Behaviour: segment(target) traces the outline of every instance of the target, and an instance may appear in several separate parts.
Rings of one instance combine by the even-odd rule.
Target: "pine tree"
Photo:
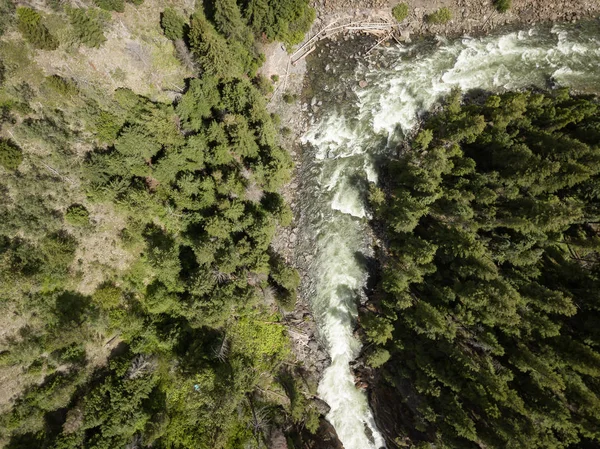
[[[95,18],[91,16],[90,11],[82,8],[69,8],[67,11],[76,36],[83,45],[93,48],[98,48],[107,40],[103,32],[103,28],[97,17]]]
[[[0,165],[9,170],[16,170],[21,163],[23,159],[23,155],[21,150],[16,144],[9,140],[0,139]]]
[[[166,8],[161,15],[161,26],[165,35],[169,39],[173,40],[184,39],[185,33],[186,21],[178,12],[171,8]]]
[[[33,9],[26,7],[17,7],[18,28],[26,40],[27,40],[37,48],[44,50],[54,50],[58,48],[59,44],[58,40],[53,36],[42,22],[42,17]]]
[[[205,75],[226,78],[235,77],[240,74],[240,68],[236,60],[231,53],[224,38],[218,34],[214,28],[208,21],[200,11],[192,16],[190,24],[190,30],[188,34],[191,49],[202,70]]]
[[[216,0],[214,7],[214,20],[217,30],[228,39],[237,40],[246,44],[252,45],[253,41],[252,36],[248,34],[248,29],[243,19],[239,8],[235,0]]]

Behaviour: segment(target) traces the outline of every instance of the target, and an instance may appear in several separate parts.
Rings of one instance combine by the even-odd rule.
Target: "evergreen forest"
[[[376,396],[388,413],[379,415],[394,447],[443,448],[593,448],[600,443],[600,235],[600,106],[594,97],[569,94],[564,88],[549,93],[529,91],[489,95],[476,93],[463,98],[459,91],[449,96],[441,110],[426,117],[410,144],[382,166],[382,186],[371,185],[370,200],[380,244],[378,251],[382,272],[371,302],[362,312],[361,321],[367,341],[366,361],[377,370]]]
[[[268,112],[265,94],[273,87],[256,73],[264,59],[257,44],[278,41],[290,46],[302,40],[315,15],[307,0],[219,0],[200,2],[192,10],[188,3],[99,0],[92,2],[43,1],[30,8],[2,0],[0,55],[0,308],[0,377],[3,383],[0,401],[0,446],[11,448],[178,448],[203,449],[264,447],[271,428],[285,429],[290,448],[319,427],[319,414],[311,400],[313,387],[299,377],[279,310],[293,306],[299,274],[269,248],[277,226],[289,226],[293,215],[278,190],[290,179],[292,164],[289,153],[280,146],[277,117]],[[132,65],[114,68],[105,64],[119,63],[118,48],[127,54]]]

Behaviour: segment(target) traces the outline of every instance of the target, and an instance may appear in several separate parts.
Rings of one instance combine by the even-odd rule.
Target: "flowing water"
[[[319,395],[332,407],[327,417],[335,428],[346,449],[377,449],[385,446],[376,426],[364,392],[356,388],[349,364],[358,356],[362,345],[353,335],[357,313],[357,303],[364,299],[371,246],[365,197],[367,181],[377,182],[376,162],[418,124],[419,115],[428,110],[454,88],[499,91],[554,84],[569,86],[578,91],[600,92],[600,26],[596,23],[535,28],[479,38],[466,38],[450,41],[438,39],[401,48],[397,47],[384,49],[369,66],[366,61],[350,63],[347,58],[339,58],[337,63],[314,76],[316,97],[322,98],[323,104],[304,137],[305,151],[301,185],[302,211],[301,216],[303,253],[312,255],[307,262],[310,284],[303,287],[310,298],[321,335],[332,360],[319,386]],[[369,82],[365,88],[358,87],[359,79]],[[334,57],[335,49],[327,56]]]

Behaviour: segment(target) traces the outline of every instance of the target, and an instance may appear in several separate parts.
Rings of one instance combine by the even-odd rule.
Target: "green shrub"
[[[45,267],[55,275],[63,274],[68,270],[68,266],[72,263],[78,244],[77,241],[74,237],[64,230],[61,230],[45,236],[40,243],[41,252],[47,259],[52,261],[51,265]]]
[[[431,142],[433,138],[433,131],[431,130],[425,129],[420,131],[414,139],[413,143],[418,149],[422,150],[426,150]]]
[[[316,14],[314,9],[310,7],[309,0],[297,0],[257,1],[253,0],[252,2],[246,1],[237,3],[244,3],[248,6],[242,9],[249,25],[258,35],[262,35],[264,39],[272,41],[277,40],[289,45],[294,45],[300,43],[304,38],[304,34],[310,29],[311,25],[315,18]]]
[[[373,314],[369,314],[361,317],[361,323],[365,332],[368,341],[380,345],[385,344],[388,340],[392,338],[393,326],[389,320],[383,317]]]
[[[94,0],[94,3],[100,8],[109,11],[123,12],[124,10],[124,0]]]
[[[296,94],[291,94],[287,92],[283,94],[282,98],[285,103],[290,104],[291,104],[297,101],[297,97],[298,98]]]
[[[87,10],[83,8],[69,8],[67,12],[74,30],[75,35],[81,44],[91,48],[98,48],[106,41],[106,37],[104,36],[102,24],[98,17],[93,15],[93,10]]]
[[[62,12],[63,8],[63,1],[65,0],[45,0],[44,3],[54,11],[57,12]]]
[[[297,270],[290,266],[289,266],[282,262],[278,262],[272,269],[270,275],[275,282],[279,285],[285,289],[289,291],[295,291],[300,283],[300,277]]]
[[[118,67],[111,72],[111,77],[116,81],[123,82],[127,79],[127,74],[122,68]]]
[[[34,98],[36,94],[32,87],[25,80],[20,83],[12,86],[12,90],[17,100],[23,103],[28,103]]]
[[[367,357],[367,364],[373,368],[377,368],[381,366],[385,363],[390,359],[390,353],[386,349],[378,348]]]
[[[10,352],[12,351],[7,350],[3,350],[0,354],[0,367],[7,366],[9,366],[14,363],[12,359],[13,353]]]
[[[279,213],[277,217],[281,226],[285,227],[290,226],[293,220],[293,213],[291,209],[288,204],[284,204],[283,207],[280,208]]]
[[[122,291],[111,283],[104,283],[98,287],[98,289],[94,292],[92,296],[92,300],[99,306],[104,309],[112,309],[116,308],[119,304],[121,300],[122,295]]]
[[[65,96],[78,95],[78,89],[73,80],[67,80],[57,75],[51,75],[45,79],[43,86],[61,95]]]
[[[85,348],[81,342],[76,342],[64,347],[57,350],[50,355],[60,363],[68,363],[81,364],[85,362],[86,356],[86,352]]]
[[[123,120],[107,111],[101,111],[96,118],[95,128],[95,135],[100,142],[109,143],[113,143],[123,125]]]
[[[374,184],[369,184],[369,202],[373,207],[378,207],[384,204],[386,200],[384,191],[378,187]]]
[[[278,305],[286,312],[292,312],[295,308],[297,299],[297,295],[296,291],[279,290],[276,294],[275,298]]]
[[[281,117],[279,114],[275,113],[272,113],[270,114],[272,122],[277,128],[280,125],[281,121]]]
[[[407,4],[405,3],[401,3],[397,5],[392,9],[392,14],[395,19],[399,22],[401,22],[407,18],[409,12],[409,8]]]
[[[24,38],[37,48],[44,50],[53,50],[58,48],[59,43],[57,39],[53,36],[42,22],[42,18],[37,12],[30,8],[26,7],[20,7],[17,9],[18,27]]]
[[[508,11],[511,7],[512,3],[512,0],[493,0],[494,7],[495,7],[498,12],[504,13]]]
[[[279,76],[280,75],[275,74],[271,75],[271,79],[274,83],[278,82],[280,78]]]
[[[253,82],[254,84],[264,96],[265,95],[272,93],[274,89],[272,84],[269,80],[269,79],[264,76],[260,74],[254,78]]]
[[[161,26],[166,37],[171,40],[183,39],[185,32],[186,20],[178,12],[171,8],[166,8],[161,16]]]
[[[0,139],[0,165],[9,170],[15,170],[19,166],[22,161],[23,157],[21,149],[14,143],[9,140]]]
[[[444,24],[452,19],[452,14],[449,8],[443,7],[438,10],[432,13],[427,15],[425,19],[427,23],[432,24]]]
[[[315,407],[309,407],[306,413],[306,418],[305,416],[304,424],[306,428],[311,434],[316,435],[320,425],[320,415],[318,411]]]
[[[102,9],[109,11],[124,12],[124,0],[94,0],[95,4]],[[127,0],[127,2],[136,5],[141,5],[144,0]]]
[[[65,218],[67,222],[75,226],[84,226],[89,224],[89,213],[87,209],[83,205],[79,204],[73,204],[66,209]]]

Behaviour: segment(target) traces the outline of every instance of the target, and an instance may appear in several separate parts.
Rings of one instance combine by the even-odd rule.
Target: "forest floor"
[[[600,16],[600,3],[596,0],[513,0],[511,9],[503,14],[496,11],[491,0],[404,0],[409,6],[409,16],[399,25],[398,38],[408,43],[412,38],[428,35],[439,35],[449,37],[464,35],[481,35],[500,28],[516,25],[530,25],[542,22],[571,22]],[[302,171],[300,138],[305,132],[316,110],[316,106],[302,96],[306,89],[308,64],[305,58],[292,65],[292,55],[279,43],[264,45],[262,50],[266,56],[266,61],[260,72],[269,79],[273,74],[279,77],[269,104],[271,110],[281,117],[281,126],[291,130],[291,135],[282,139],[282,145],[289,150],[296,164],[295,176],[282,192],[293,210],[296,218],[290,227],[280,229],[273,245],[274,249],[299,270],[303,282],[307,282],[307,262],[313,256],[297,252],[298,242],[298,218],[300,213],[299,182]],[[312,5],[316,11],[316,19],[304,42],[332,23],[365,22],[385,22],[396,23],[391,14],[392,7],[401,2],[397,0],[313,0]],[[328,364],[326,354],[319,341],[318,332],[310,311],[309,298],[303,297],[301,288],[295,311],[287,314],[288,321],[300,324],[291,335],[296,355],[306,366],[316,382]],[[449,7],[454,18],[444,25],[430,25],[424,17],[442,7]],[[328,39],[333,40],[348,39],[347,31]],[[297,100],[291,103],[285,102],[286,94],[294,96]],[[361,46],[355,50],[364,53]]]

